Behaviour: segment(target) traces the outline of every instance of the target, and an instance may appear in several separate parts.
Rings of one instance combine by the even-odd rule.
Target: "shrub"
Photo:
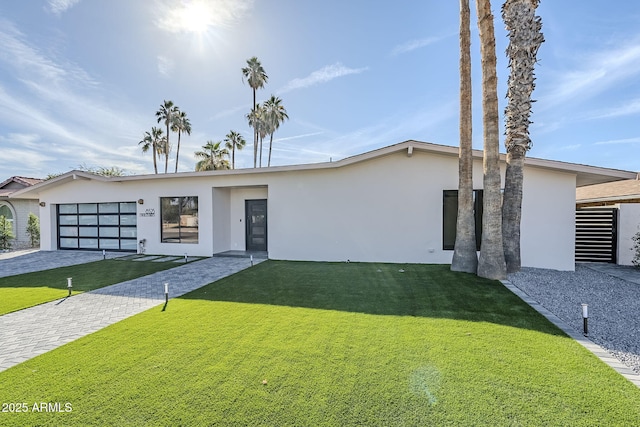
[[[640,231],[639,231],[632,237],[633,245],[634,256],[632,260],[633,265],[637,268],[640,268]]]
[[[40,228],[39,219],[34,213],[29,213],[27,227],[26,231],[29,236],[30,240],[31,247],[36,247],[40,242]]]
[[[6,250],[11,248],[11,241],[14,237],[12,230],[12,225],[10,221],[4,216],[0,216],[0,249]]]

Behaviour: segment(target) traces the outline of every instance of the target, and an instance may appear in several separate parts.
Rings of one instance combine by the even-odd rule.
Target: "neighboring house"
[[[210,256],[232,250],[249,251],[267,251],[269,258],[290,260],[387,262],[400,263],[450,263],[453,254],[458,180],[458,148],[414,141],[408,141],[334,162],[264,168],[117,177],[108,178],[78,171],[73,171],[18,192],[14,197],[40,199],[41,245],[42,250],[81,249],[139,251],[154,254]],[[579,186],[632,178],[636,173],[527,157],[525,164],[521,235],[522,265],[563,270],[574,270],[575,190]],[[478,200],[482,195],[482,151],[474,152],[474,182]]]
[[[609,262],[624,265],[631,265],[635,254],[633,237],[640,231],[640,181],[638,175],[634,179],[630,179],[593,185],[577,188],[576,193],[577,221],[577,257],[586,261],[598,261]]]
[[[15,238],[12,242],[12,249],[20,249],[30,247],[30,238],[26,231],[28,222],[29,213],[39,214],[38,200],[30,198],[13,198],[9,201],[9,196],[18,191],[42,182],[41,179],[14,176],[0,183],[0,216],[4,216],[11,222],[13,231]]]

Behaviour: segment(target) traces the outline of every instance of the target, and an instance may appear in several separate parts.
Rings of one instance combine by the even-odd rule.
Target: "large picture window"
[[[458,207],[458,190],[443,190],[443,250],[454,250],[456,235],[456,227]],[[474,200],[474,210],[476,238],[476,249],[480,250],[482,232],[483,190],[474,190],[473,194]]]
[[[198,243],[198,197],[165,197],[161,199],[161,216],[162,220],[161,241],[164,243]]]

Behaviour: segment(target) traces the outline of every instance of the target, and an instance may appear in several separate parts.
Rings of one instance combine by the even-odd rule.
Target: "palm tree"
[[[259,138],[259,148],[260,153],[259,160],[259,166],[262,167],[261,160],[262,162],[262,143],[264,138],[268,132],[268,125],[265,119],[265,109],[263,105],[257,104],[256,108],[249,113],[246,117],[250,126],[253,127]]]
[[[226,136],[224,140],[226,149],[231,151],[232,155],[231,168],[235,170],[235,153],[236,149],[241,150],[245,147],[246,141],[243,136],[239,133],[235,131],[231,130]]]
[[[143,138],[138,144],[142,146],[141,148],[143,153],[145,153],[151,149],[153,154],[153,161],[155,174],[158,173],[156,157],[158,153],[158,146],[161,145],[164,139],[163,130],[157,127],[152,127],[151,132],[146,131]]]
[[[469,0],[460,0],[460,131],[459,154],[459,175],[458,206],[454,252],[451,266],[451,270],[472,273],[476,273],[478,261],[477,254],[473,194],[473,172],[472,135],[472,97],[470,43],[470,13]]]
[[[194,153],[196,157],[202,159],[197,162],[195,169],[197,171],[219,170],[224,169],[231,169],[228,160],[224,157],[229,155],[227,149],[221,147],[222,142],[216,142],[208,141],[203,147],[203,151],[199,151]]]
[[[268,133],[270,134],[268,162],[268,167],[270,164],[272,149],[273,135],[280,125],[285,120],[289,118],[286,110],[282,104],[282,100],[273,95],[264,103],[265,115]]]
[[[268,81],[268,77],[258,58],[254,56],[247,60],[247,67],[242,68],[243,80],[246,79],[253,92],[253,112],[257,111],[256,92],[257,88],[263,88],[265,83]],[[256,167],[257,159],[258,135],[258,129],[254,128],[254,168]]]
[[[171,101],[164,100],[159,109],[155,114],[157,118],[157,123],[164,122],[166,126],[166,149],[164,150],[165,158],[165,173],[167,173],[168,167],[168,158],[171,147],[170,142],[169,134],[170,128],[173,124],[175,117],[179,111],[178,107]]]
[[[179,159],[179,154],[181,139],[181,135],[183,132],[189,135],[191,134],[191,124],[186,114],[186,112],[182,111],[178,111],[173,122],[171,130],[178,133],[178,140],[176,152],[176,158],[175,173],[179,172],[178,171]]]
[[[509,42],[507,53],[509,60],[510,73],[507,92],[508,104],[505,110],[505,145],[507,150],[505,184],[502,210],[503,232],[503,242],[507,273],[518,272],[521,266],[520,241],[520,230],[523,189],[523,169],[526,153],[532,145],[529,133],[530,118],[532,102],[531,95],[535,87],[534,67],[537,61],[537,52],[544,40],[541,30],[542,26],[541,18],[534,15],[540,0],[507,0],[502,7],[502,17],[508,32]]]
[[[497,64],[495,44],[494,19],[491,10],[491,0],[476,0],[477,15],[480,40],[482,72],[483,114],[483,142],[484,148],[483,171],[483,200],[482,239],[477,274],[481,277],[492,279],[506,279],[506,267],[502,242],[501,192],[500,187],[501,181],[499,165],[499,121],[497,87]]]

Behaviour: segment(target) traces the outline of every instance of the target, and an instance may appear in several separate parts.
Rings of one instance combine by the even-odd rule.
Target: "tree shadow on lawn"
[[[563,332],[497,281],[486,280],[471,274],[451,272],[449,265],[358,263],[334,263],[277,261],[270,260],[256,266],[210,284],[180,297],[184,299],[192,299],[299,307],[382,315],[442,318],[494,323],[564,336]]]

